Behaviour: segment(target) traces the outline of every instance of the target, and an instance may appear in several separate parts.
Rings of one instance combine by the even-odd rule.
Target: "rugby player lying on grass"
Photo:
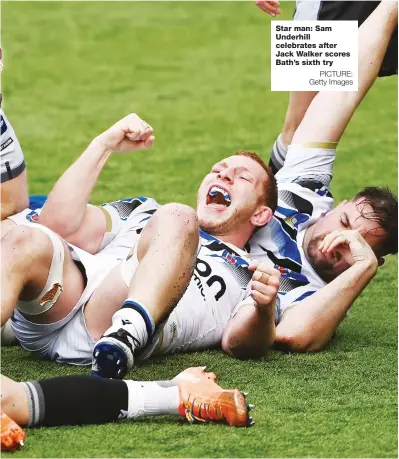
[[[385,255],[398,251],[398,207],[396,198],[388,189],[366,188],[349,201],[343,201],[333,210],[333,200],[328,190],[332,176],[332,167],[338,142],[355,110],[377,77],[390,38],[397,23],[397,3],[383,1],[359,29],[359,86],[357,92],[321,92],[314,99],[294,135],[285,160],[276,174],[279,193],[278,207],[273,220],[265,227],[256,232],[250,242],[250,255],[259,260],[271,260],[281,271],[280,288],[278,296],[276,316],[276,345],[292,351],[316,351],[324,348],[354,301],[375,275]],[[245,335],[239,340],[236,332],[237,344],[231,346],[237,355],[241,346],[243,356],[247,352]],[[233,320],[242,320],[243,309]],[[230,337],[227,329],[225,337]]]
[[[246,394],[237,390],[223,390],[216,382],[216,374],[205,372],[205,367],[188,368],[171,380],[161,381],[141,381],[104,379],[91,376],[68,376],[20,383],[1,376],[1,410],[12,420],[22,426],[47,426],[97,424],[115,421],[121,419],[136,419],[144,416],[171,415],[185,417],[191,423],[209,421],[220,422],[239,427],[249,427],[255,423],[248,413],[253,406],[247,403]],[[25,438],[24,432],[9,419],[2,417],[1,450],[15,450]]]
[[[359,91],[334,94],[320,93],[314,100],[294,138],[294,144],[312,142],[311,145],[291,145],[285,165],[277,175],[280,192],[280,202],[277,216],[268,226],[259,230],[251,240],[251,251],[257,258],[267,255],[264,264],[270,259],[282,271],[282,279],[276,307],[276,331],[269,308],[258,307],[263,303],[254,304],[249,300],[228,323],[222,339],[223,349],[230,354],[244,358],[263,355],[270,344],[269,338],[276,333],[276,343],[289,349],[301,351],[322,349],[326,345],[352,303],[376,273],[379,258],[386,253],[397,251],[397,203],[394,197],[380,189],[367,190],[352,201],[342,203],[332,212],[332,200],[327,190],[331,177],[336,143],[331,149],[315,148],[320,141],[337,142],[356,108],[375,79],[391,33],[397,22],[397,5],[383,2],[362,26],[359,33]],[[165,330],[172,342],[177,333],[181,344],[180,348],[161,344],[160,352],[190,349],[190,332],[193,328],[194,318],[186,316],[182,322],[170,321]],[[141,328],[141,334],[136,331],[132,335],[139,343],[148,339],[145,334],[152,334],[151,320],[143,331],[143,316],[134,319],[136,329]],[[222,163],[216,166],[215,174],[230,182],[230,166]],[[118,328],[124,328],[122,320],[131,321],[131,317],[123,317],[128,308],[116,314]],[[268,283],[268,275],[258,272],[258,281]],[[60,219],[58,225],[61,232],[63,222],[69,222],[68,218]],[[118,341],[118,337],[112,337],[115,341],[102,341],[107,346]],[[199,265],[200,272],[207,273],[206,265]],[[278,274],[272,275],[273,284],[277,283]],[[59,193],[61,203],[67,193]],[[322,241],[327,252],[322,251]],[[274,302],[271,294],[269,304]],[[127,349],[128,358],[133,359]],[[59,190],[67,190],[60,185]]]
[[[263,264],[252,263],[242,249],[255,229],[271,220],[277,197],[274,176],[255,154],[241,153],[225,159],[206,176],[199,190],[197,211],[179,204],[158,205],[154,200],[145,198],[130,199],[107,204],[100,208],[86,204],[100,172],[113,150],[123,152],[151,146],[154,138],[152,128],[136,115],[129,115],[94,140],[83,154],[63,175],[54,187],[38,218],[42,225],[27,221],[36,219],[37,214],[28,210],[12,217],[6,224],[13,226],[2,239],[2,324],[12,315],[13,329],[20,343],[27,349],[60,363],[91,364],[94,344],[110,326],[113,314],[114,328],[101,341],[101,365],[97,360],[95,371],[99,374],[121,378],[133,365],[133,353],[139,351],[141,360],[155,353],[196,350],[219,346],[227,324],[251,294],[257,302],[257,307],[262,310],[262,335],[256,337],[256,352],[263,355],[274,341],[274,303],[279,281],[279,272]]]

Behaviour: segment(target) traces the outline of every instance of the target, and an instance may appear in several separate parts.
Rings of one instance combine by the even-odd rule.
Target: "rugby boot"
[[[230,426],[245,427],[253,426],[254,422],[249,412],[253,405],[249,405],[246,400],[246,395],[238,390],[224,390],[212,380],[197,382],[183,381],[178,384],[180,397],[179,413],[187,418],[190,423],[205,422],[211,421],[229,424]]]
[[[173,378],[173,381],[177,384],[183,381],[187,381],[196,382],[204,381],[206,382],[210,380],[216,382],[216,374],[212,372],[205,372],[206,366],[201,367],[191,367],[186,369]]]
[[[119,324],[111,327],[101,339],[96,343],[93,352],[92,375],[106,378],[117,379],[122,379],[131,368],[132,370],[134,363],[134,351],[140,344],[137,339]]]
[[[14,451],[24,445],[26,435],[23,429],[17,424],[8,416],[3,412],[1,410],[1,451]]]

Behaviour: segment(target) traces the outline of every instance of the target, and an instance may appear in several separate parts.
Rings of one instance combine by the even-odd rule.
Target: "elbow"
[[[282,335],[276,337],[275,345],[279,348],[286,351],[302,353],[313,352],[317,352],[322,350],[325,348],[325,344],[320,342],[315,338],[307,334],[294,333],[290,334],[286,334]]]
[[[222,348],[224,352],[234,358],[241,360],[247,360],[258,359],[266,356],[271,348],[274,342],[274,336],[270,336],[267,340],[264,340],[256,342],[247,342],[238,340],[233,336],[223,339],[222,344]]]

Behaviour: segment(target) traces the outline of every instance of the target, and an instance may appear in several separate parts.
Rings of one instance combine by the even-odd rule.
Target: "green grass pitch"
[[[3,91],[5,111],[12,122],[26,154],[31,194],[47,194],[54,182],[93,137],[129,112],[135,111],[155,127],[156,143],[151,151],[111,157],[92,196],[95,203],[138,195],[154,196],[162,203],[176,201],[194,205],[196,188],[213,162],[243,148],[258,151],[266,158],[281,127],[288,99],[287,93],[270,93],[270,19],[250,2],[2,2],[2,44],[4,52]],[[236,429],[221,425],[189,425],[179,419],[163,417],[98,426],[28,429],[25,449],[13,457],[397,457],[397,257],[390,257],[366,292],[362,294],[339,329],[336,338],[323,354],[297,355],[273,351],[265,360],[244,362],[234,360],[217,351],[172,356],[151,361],[128,376],[139,379],[167,379],[191,365],[208,365],[225,387],[238,387],[249,392],[249,401],[257,406],[253,412],[256,425],[250,429]],[[397,192],[397,77],[379,80],[353,118],[339,148],[332,191],[337,201],[350,197],[365,185],[389,185]],[[2,373],[18,380],[31,380],[59,375],[86,373],[90,370],[36,361],[20,347],[2,348]],[[283,2],[283,18],[290,18],[295,5]]]

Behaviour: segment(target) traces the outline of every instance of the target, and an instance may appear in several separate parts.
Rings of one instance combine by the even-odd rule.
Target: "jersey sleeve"
[[[332,178],[333,164],[335,157],[337,143],[328,142],[320,143],[314,143],[289,145],[287,155],[283,166],[276,175],[276,179],[278,183],[309,183],[313,182],[318,183],[324,186],[329,187]]]
[[[0,116],[0,128],[1,132],[0,151],[1,175],[1,184],[19,176],[25,170],[25,162],[23,153],[21,147],[14,131],[10,123],[1,109]]]
[[[309,297],[315,293],[320,287],[309,284],[307,285],[298,287],[293,289],[288,292],[279,291],[278,296],[276,303],[275,320],[276,326],[279,323],[284,313],[288,310],[296,306],[303,300]]]
[[[160,206],[154,199],[141,196],[140,197],[128,198],[108,203],[104,203],[100,207],[105,216],[106,222],[106,229],[100,250],[107,246],[119,233],[126,231],[135,231],[139,234],[142,230],[147,222]]]

